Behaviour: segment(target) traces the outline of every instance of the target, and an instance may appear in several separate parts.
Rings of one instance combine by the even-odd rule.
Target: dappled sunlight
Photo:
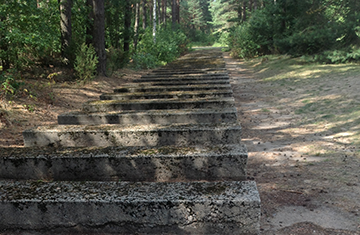
[[[360,74],[360,67],[353,64],[331,65],[308,64],[302,65],[296,59],[267,56],[268,60],[258,58],[246,63],[254,69],[256,77],[260,78],[262,82],[256,82],[261,92],[256,100],[251,101],[243,105],[246,110],[243,114],[250,115],[251,133],[259,133],[261,141],[250,138],[244,138],[252,155],[276,165],[292,163],[290,164],[324,161],[332,157],[341,158],[344,152],[353,151],[352,147],[360,149],[360,123],[359,80],[356,74]]]
[[[357,64],[334,64],[330,65],[312,64],[303,64],[300,59],[296,58],[291,58],[287,56],[268,56],[264,57],[256,58],[248,62],[255,70],[255,74],[267,82],[285,82],[290,84],[297,83],[303,80],[314,79],[319,79],[332,77],[336,78],[337,75],[344,75],[351,76],[359,73],[360,69]]]

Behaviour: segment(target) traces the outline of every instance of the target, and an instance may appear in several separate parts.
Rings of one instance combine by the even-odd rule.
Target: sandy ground
[[[274,89],[271,84],[261,82],[247,65],[224,54],[232,81],[233,90],[237,105],[239,119],[243,129],[243,141],[247,146],[249,152],[248,171],[248,178],[257,182],[262,202],[261,234],[360,234],[360,191],[359,172],[360,162],[351,146],[345,144],[333,143],[329,140],[331,136],[316,128],[311,128],[295,124],[304,117],[295,114],[294,109],[290,104],[284,108],[284,103],[291,102],[295,94],[285,91],[281,97],[274,95]],[[308,153],[310,147],[322,149],[323,145],[341,149],[340,154],[336,154],[327,158],[318,154],[312,155]]]
[[[248,180],[256,180],[262,201],[261,234],[360,234],[360,190],[359,173],[360,161],[355,149],[350,145],[343,142],[335,142],[330,133],[321,128],[297,124],[304,116],[295,115],[293,101],[295,97],[295,92],[283,92],[269,83],[262,83],[247,65],[224,54],[231,80],[238,110],[238,114],[243,130],[243,142],[247,145],[249,153],[248,172]],[[36,99],[30,99],[26,96],[15,99],[11,104],[2,100],[0,104],[0,147],[23,147],[22,131],[29,128],[39,125],[55,124],[59,114],[76,110],[81,108],[82,103],[91,99],[97,99],[100,94],[111,91],[114,87],[137,78],[150,71],[142,71],[122,70],[107,78],[99,78],[84,86],[60,83],[46,86],[36,91]],[[321,153],[324,148],[331,148],[336,149],[333,155],[325,157]],[[312,148],[320,152],[314,154],[309,154]],[[360,90],[360,86],[353,86],[352,89]],[[301,89],[296,95],[301,97]],[[41,86],[34,81],[34,86]]]

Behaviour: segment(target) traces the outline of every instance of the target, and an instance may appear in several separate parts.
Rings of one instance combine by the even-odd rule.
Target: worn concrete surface
[[[208,145],[231,144],[240,144],[241,138],[241,126],[237,123],[222,123],[218,124],[191,124],[187,125],[181,124],[176,124],[164,126],[156,124],[148,125],[66,125],[42,126],[27,130],[23,132],[25,147],[35,146],[40,147],[50,146],[57,147],[75,147],[108,146],[165,146],[170,145],[181,146]]]
[[[195,91],[218,90],[227,90],[231,89],[231,85],[228,84],[229,80],[228,78],[223,79],[225,80],[221,80],[215,79],[216,83],[209,84],[197,83],[192,84],[192,81],[185,81],[181,79],[178,81],[173,81],[172,84],[162,85],[164,84],[158,85],[151,85],[157,82],[133,83],[124,85],[114,89],[114,93],[135,92],[155,92],[188,91]],[[218,84],[218,81],[222,82],[226,81],[226,84]],[[180,81],[180,85],[176,85],[175,83],[179,83]],[[164,83],[162,80],[160,83]],[[209,80],[204,80],[207,81]]]
[[[186,109],[178,110],[174,109],[170,110],[159,110],[137,111],[127,110],[129,111],[107,112],[97,112],[93,113],[77,111],[79,112],[64,113],[58,116],[58,123],[61,125],[88,125],[111,124],[136,124],[140,125],[151,124],[155,124],[168,125],[178,123],[186,123],[190,124],[205,123],[218,123],[237,122],[237,113],[236,108],[224,108],[222,109]]]
[[[42,150],[35,151],[31,149],[26,148],[21,151],[16,149],[3,149],[3,153],[0,159],[0,179],[27,180],[74,180],[109,181],[156,181],[164,182],[179,181],[219,181],[224,180],[237,181],[246,180],[247,149],[242,145],[220,145],[222,146],[202,147],[204,146],[192,147],[175,147],[169,146],[157,149],[147,148],[121,148],[117,147],[97,148],[74,148]]]
[[[214,90],[196,91],[181,91],[149,92],[143,92],[121,93],[110,93],[102,94],[100,97],[101,100],[121,100],[144,99],[188,99],[205,98],[228,97],[233,97],[232,89],[225,90],[221,90],[213,89]]]
[[[123,110],[137,110],[164,109],[212,109],[227,108],[234,107],[234,101],[233,97],[224,97],[220,98],[208,98],[186,99],[177,99],[155,100],[151,99],[145,100],[112,100],[90,101],[83,104],[83,111],[90,112],[103,112]]]
[[[86,234],[88,232],[126,234],[195,234],[258,234],[259,226],[258,222],[260,215],[260,199],[254,182],[247,181],[241,182],[223,182],[207,183],[203,182],[181,183],[149,183],[83,182],[0,182],[0,232],[12,233],[21,232],[25,230],[29,233],[54,233],[59,232],[71,234],[76,233]]]

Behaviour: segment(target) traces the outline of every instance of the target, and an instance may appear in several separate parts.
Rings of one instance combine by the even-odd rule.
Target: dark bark
[[[142,0],[142,28],[145,29],[146,29],[147,25],[146,23],[147,21],[147,13],[146,0]]]
[[[172,24],[173,28],[176,28],[176,26],[179,22],[180,24],[179,8],[179,0],[172,0]]]
[[[94,19],[93,4],[93,0],[87,0],[86,2],[86,6],[90,9],[88,17],[89,17],[89,24],[86,25],[86,44],[89,45],[93,43],[93,39],[94,23]]]
[[[98,58],[99,61],[97,70],[98,74],[102,76],[106,76],[106,61],[105,40],[105,18],[104,1],[102,0],[93,0],[93,12],[94,16],[93,33],[93,45],[97,54]]]
[[[153,0],[149,0],[148,5],[149,3],[148,7],[149,5],[148,9],[149,7],[149,17],[150,23],[149,23],[152,27],[153,21]]]
[[[173,28],[175,27],[176,23],[176,9],[175,11],[176,7],[175,9],[176,5],[176,0],[172,0],[172,24]]]
[[[177,14],[176,12],[177,19],[177,23],[180,24],[180,0],[176,0],[176,4],[177,10],[176,8]]]
[[[71,54],[72,54],[70,46],[71,44],[72,33],[71,20],[71,16],[72,0],[58,0],[59,4],[60,16],[60,21],[61,41],[61,53],[63,58],[69,60],[71,60]]]
[[[243,2],[242,13],[242,21],[245,22],[247,18],[247,12],[246,14],[247,6],[247,1],[244,0]]]
[[[8,44],[6,40],[4,40],[5,36],[4,32],[1,29],[0,32],[0,51],[8,51]],[[5,53],[3,58],[1,58],[1,60],[2,68],[3,72],[9,69],[11,64],[10,60],[8,56],[8,53]],[[0,16],[0,24],[1,26],[2,22],[6,20],[6,17],[4,16]]]
[[[162,18],[161,16],[162,20],[162,23],[166,24],[166,16],[167,2],[166,0],[162,0]]]
[[[161,23],[161,1],[159,0],[157,0],[157,24],[160,25]]]
[[[131,5],[129,1],[125,1],[126,6],[125,4],[124,22],[124,52],[128,52],[129,50],[130,43],[131,39],[130,37],[131,19]]]
[[[237,7],[237,10],[238,22],[241,22],[242,20],[242,8],[241,3],[240,1]]]
[[[134,31],[134,41],[133,43],[134,49],[136,52],[137,45],[138,33],[139,21],[140,7],[140,3],[138,2],[136,2],[135,9],[135,14]]]

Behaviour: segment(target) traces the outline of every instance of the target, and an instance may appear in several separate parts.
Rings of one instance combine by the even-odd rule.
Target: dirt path
[[[309,155],[309,146],[320,148],[326,145],[336,145],[327,140],[328,135],[315,129],[310,129],[297,124],[303,117],[296,115],[293,107],[285,105],[292,99],[290,92],[285,92],[281,97],[273,95],[280,91],[270,83],[261,82],[245,64],[231,58],[225,53],[225,58],[232,81],[233,90],[237,105],[239,118],[243,128],[243,141],[247,145],[249,153],[248,172],[248,178],[257,182],[262,202],[261,234],[360,234],[360,193],[359,172],[360,162],[349,146],[336,144],[337,148],[343,148],[342,155],[336,154],[327,158],[319,154]]]

